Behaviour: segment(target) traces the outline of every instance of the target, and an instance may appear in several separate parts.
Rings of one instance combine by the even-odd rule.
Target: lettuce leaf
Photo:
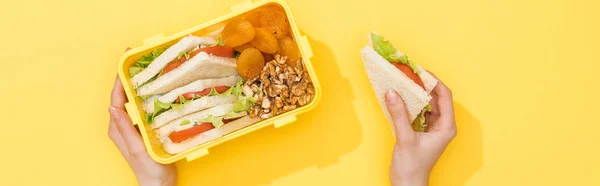
[[[204,122],[208,122],[213,124],[212,125],[216,128],[219,128],[224,125],[223,118],[225,117],[221,116],[215,116],[211,114],[212,115],[210,115],[202,121]]]
[[[425,113],[431,111],[432,109],[431,105],[428,104],[421,112],[413,122],[412,125],[413,129],[418,132],[424,132],[427,126],[425,123]]]
[[[153,112],[151,117],[148,121],[148,123],[150,123],[152,122],[154,117],[160,113],[161,113],[171,108],[171,104],[169,103],[165,103],[161,102],[158,98],[156,99],[154,99],[154,112]]]
[[[186,104],[190,102],[191,100],[186,99],[183,95],[180,95],[179,97],[181,105],[182,104]]]
[[[153,96],[151,95],[146,95],[144,96],[138,96],[140,99],[145,100]]]
[[[183,57],[185,57],[187,61],[190,57],[190,53],[191,55],[192,50],[189,51],[185,52],[180,52],[177,57],[176,59],[178,60],[182,58]]]
[[[233,107],[233,111],[236,112],[243,112],[248,111],[251,107],[255,106],[256,99],[253,97],[239,97],[237,101],[234,103]]]
[[[255,99],[251,97],[249,98],[245,98],[241,97],[242,91],[242,85],[244,82],[241,78],[235,86],[220,94],[216,90],[213,86],[210,93],[206,96],[227,95],[235,95],[239,97],[238,101],[234,105],[234,110],[236,110],[236,104],[238,112],[243,112],[249,110],[250,107],[254,106]],[[152,123],[154,117],[163,112],[171,108],[176,109],[180,109],[184,105],[192,101],[201,97],[194,98],[189,100],[181,95],[179,97],[181,103],[165,103],[161,102],[157,99],[154,100],[154,112],[152,115],[148,114],[147,119],[148,123]]]
[[[236,96],[241,96],[242,92],[242,86],[244,82],[242,79],[240,79],[233,88],[231,94],[235,95]]]
[[[146,68],[135,66],[131,66],[133,67],[129,67],[129,73],[130,77],[132,77],[136,75],[145,69]]]
[[[169,47],[167,46],[168,47],[164,47],[156,49],[145,55],[144,55],[137,60],[134,65],[129,68],[129,73],[130,77],[132,77],[136,75],[140,72],[144,70],[146,68],[159,56]]]
[[[217,41],[217,46],[224,46],[224,42],[221,36],[219,35],[217,39],[218,43]]]
[[[190,120],[186,120],[188,119],[181,121],[180,126],[182,126],[187,125],[191,123]]]
[[[417,64],[411,61],[410,60],[407,55],[397,56],[397,49],[392,45],[390,41],[384,39],[384,37],[372,32],[371,34],[372,44],[373,42],[373,47],[375,51],[389,62],[400,62],[400,63],[409,65],[413,71],[417,74],[421,74],[420,73],[417,67]]]

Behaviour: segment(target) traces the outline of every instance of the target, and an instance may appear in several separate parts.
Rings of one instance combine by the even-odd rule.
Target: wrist
[[[395,175],[397,176],[392,176],[390,177],[392,185],[393,186],[428,186],[429,184],[429,174],[413,174],[409,175],[405,174],[404,175],[400,174],[392,174],[390,175]]]
[[[138,179],[138,182],[139,186],[176,186],[176,179],[171,177],[167,177],[169,178],[155,179]]]
[[[394,186],[428,186],[429,184],[429,179],[427,178],[410,178],[408,179],[401,179],[398,184],[394,184]]]

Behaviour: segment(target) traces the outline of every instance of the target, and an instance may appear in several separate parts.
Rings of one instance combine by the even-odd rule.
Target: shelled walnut
[[[250,117],[260,117],[264,119],[269,118],[305,105],[309,104],[314,97],[315,93],[314,87],[306,70],[303,65],[301,58],[298,58],[294,66],[286,65],[287,57],[276,54],[273,61],[266,63],[259,76],[246,82],[243,89],[246,91],[252,90],[251,95],[255,96],[257,105],[253,107],[249,110]]]

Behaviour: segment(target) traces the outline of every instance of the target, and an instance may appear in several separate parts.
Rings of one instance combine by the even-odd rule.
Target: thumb
[[[397,141],[402,142],[410,141],[411,139],[415,137],[415,133],[413,130],[409,120],[405,105],[403,101],[396,91],[388,90],[385,95],[386,103],[387,108],[393,122],[395,130]]]

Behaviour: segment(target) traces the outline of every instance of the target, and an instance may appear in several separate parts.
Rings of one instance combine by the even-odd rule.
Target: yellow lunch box
[[[250,0],[245,1],[232,7],[230,13],[208,22],[191,28],[169,36],[165,36],[160,34],[144,40],[143,45],[132,49],[126,52],[121,58],[118,67],[118,73],[129,102],[124,105],[134,125],[137,125],[139,129],[148,153],[157,162],[164,164],[172,163],[185,158],[188,161],[207,155],[210,148],[235,138],[271,125],[277,128],[295,121],[297,115],[308,111],[314,108],[319,101],[321,94],[321,89],[310,60],[313,54],[310,47],[306,36],[301,36],[293,18],[289,7],[285,2],[278,0],[266,0],[258,2],[253,2]],[[239,16],[242,16],[251,11],[267,5],[273,5],[280,6],[285,12],[290,26],[293,39],[296,43],[300,51],[303,62],[315,89],[315,94],[313,100],[307,105],[262,121],[225,135],[177,154],[173,155],[166,153],[161,146],[161,142],[157,138],[154,132],[146,122],[145,117],[142,100],[137,95],[132,83],[129,78],[129,67],[134,64],[137,59],[155,49],[171,45],[188,35],[203,36],[221,28],[230,20]]]

